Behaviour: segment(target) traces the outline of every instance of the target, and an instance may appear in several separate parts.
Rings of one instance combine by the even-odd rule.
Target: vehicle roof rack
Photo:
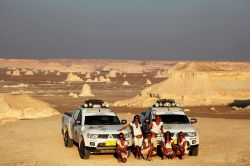
[[[154,103],[153,107],[179,107],[179,104],[174,101],[176,100],[172,99],[161,99],[157,100],[155,104]]]
[[[90,99],[91,100],[86,100],[82,106],[84,108],[108,108],[109,106],[109,104],[108,103],[103,101],[104,100],[100,100]]]

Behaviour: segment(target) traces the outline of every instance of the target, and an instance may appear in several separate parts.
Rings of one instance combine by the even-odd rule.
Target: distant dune
[[[141,91],[141,93],[135,97],[131,99],[119,101],[116,102],[115,105],[122,106],[148,106],[153,104],[157,99],[164,98],[168,98],[177,100],[181,105],[189,106],[204,105],[224,105],[229,103],[236,99],[249,99],[250,95],[250,70],[249,63],[241,63],[240,65],[236,63],[228,63],[228,67],[224,62],[216,62],[218,63],[210,62],[181,62],[170,68],[161,74],[170,77],[162,82],[148,87]]]

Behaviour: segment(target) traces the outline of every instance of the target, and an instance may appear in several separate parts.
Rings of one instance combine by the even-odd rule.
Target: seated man
[[[148,161],[150,161],[153,154],[154,147],[151,140],[151,133],[147,133],[146,137],[147,136],[144,140],[143,143],[143,145],[141,150],[141,154],[142,154],[144,159]]]
[[[125,134],[121,133],[119,135],[119,139],[117,141],[117,150],[118,162],[123,162],[124,164],[127,160],[128,152],[127,148],[128,144],[125,140],[124,135]]]
[[[176,152],[176,157],[177,155],[180,159],[184,159],[185,155],[188,155],[189,153],[189,151],[187,149],[187,142],[186,140],[183,132],[179,132],[177,141]]]
[[[173,159],[175,156],[175,154],[173,150],[174,146],[174,142],[171,137],[171,133],[168,131],[164,134],[164,138],[161,142],[162,160],[163,159],[167,158],[165,157]]]

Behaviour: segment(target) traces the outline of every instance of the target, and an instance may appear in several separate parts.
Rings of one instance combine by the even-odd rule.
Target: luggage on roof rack
[[[84,108],[97,108],[95,107],[104,108],[108,108],[109,107],[108,103],[103,101],[104,100],[100,100],[90,99],[91,100],[86,100],[82,106]]]
[[[155,104],[154,103],[153,107],[179,107],[179,104],[176,103],[174,99],[160,99],[158,100],[157,100]]]

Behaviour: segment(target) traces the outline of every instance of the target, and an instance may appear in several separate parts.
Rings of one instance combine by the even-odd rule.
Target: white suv
[[[156,115],[160,116],[163,123],[164,123],[163,127],[164,133],[168,131],[172,134],[172,139],[173,137],[175,143],[176,142],[177,138],[179,132],[183,132],[188,143],[189,154],[193,156],[198,156],[199,138],[198,132],[195,129],[192,124],[197,122],[197,119],[193,118],[188,118],[185,112],[176,104],[174,100],[166,99],[161,99],[163,100],[159,100],[151,107],[149,107],[147,111],[141,113],[140,119],[143,125],[143,131],[147,132],[149,131],[148,124],[149,121],[154,120]],[[162,134],[158,134],[158,143],[159,143],[163,136]]]
[[[114,112],[111,111],[106,103],[100,100],[87,100],[82,106],[76,109],[73,113],[69,112],[65,112],[62,118],[62,132],[64,139],[64,143],[66,147],[73,147],[73,141],[79,144],[79,151],[80,157],[84,159],[88,159],[91,153],[114,153],[116,149],[116,141],[120,132],[117,130],[122,128],[124,126],[121,124],[127,124],[126,120],[122,120],[121,122]],[[125,140],[128,142],[128,146],[131,147],[132,143],[131,135],[128,130],[124,130],[123,132],[125,136]]]

